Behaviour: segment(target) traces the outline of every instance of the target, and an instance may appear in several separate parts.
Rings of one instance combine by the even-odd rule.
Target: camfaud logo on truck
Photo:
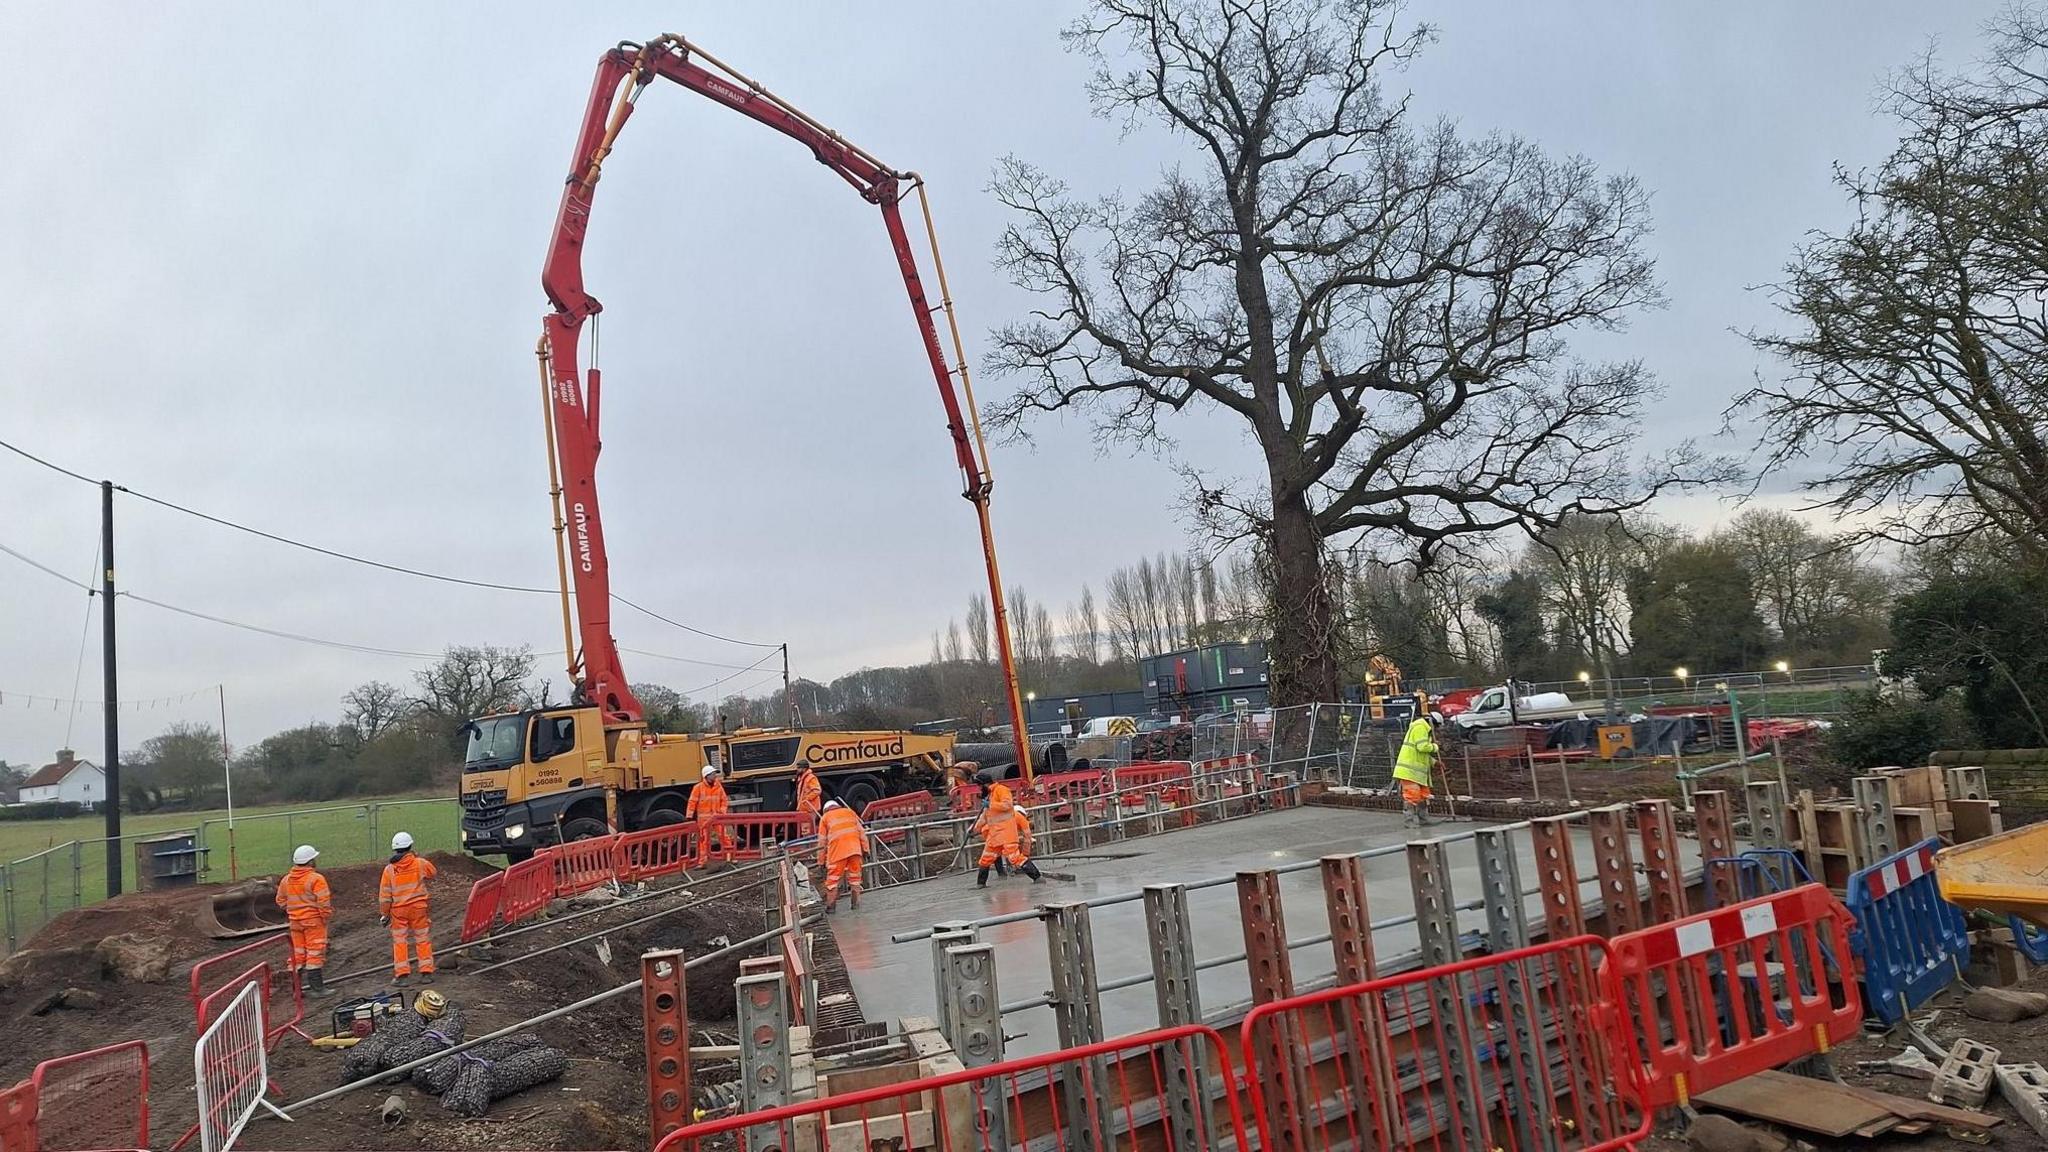
[[[813,743],[806,746],[803,757],[814,765],[822,765],[852,761],[898,757],[904,755],[904,739],[899,736],[892,739],[849,741],[829,744]]]

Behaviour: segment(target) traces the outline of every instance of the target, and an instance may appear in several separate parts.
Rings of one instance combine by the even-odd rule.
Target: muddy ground
[[[209,939],[197,928],[196,905],[215,889],[133,894],[60,917],[0,968],[0,1084],[26,1078],[40,1060],[134,1037],[150,1042],[152,1145],[165,1148],[195,1122],[192,1046],[197,1037],[186,984],[192,963],[246,942]],[[364,1090],[304,1110],[289,1124],[258,1116],[239,1143],[249,1149],[394,1149],[451,1148],[614,1149],[646,1146],[646,1109],[640,996],[635,990],[534,1029],[544,1041],[569,1055],[569,1072],[561,1079],[498,1102],[487,1116],[469,1121],[443,1111],[436,1100],[409,1087]],[[605,959],[594,940],[484,973],[479,968],[686,901],[661,899],[525,934],[503,944],[453,953],[469,885],[491,868],[464,856],[435,855],[439,875],[431,884],[436,946],[445,953],[434,987],[464,1013],[472,1037],[636,980],[642,951],[677,947],[694,956],[762,931],[767,922],[760,890],[704,901],[639,926],[609,932]],[[336,901],[327,972],[339,975],[374,966],[382,972],[344,980],[326,1000],[307,998],[304,1031],[324,1036],[335,1004],[389,989],[389,935],[377,924],[376,893],[381,864],[324,870]],[[271,1057],[271,1076],[286,1103],[342,1084],[340,1052],[315,1049],[300,1035],[286,1035]],[[736,956],[689,973],[688,997],[696,1042],[731,1043]],[[405,1098],[410,1117],[388,1129],[377,1114],[386,1094]],[[124,968],[140,975],[123,976],[107,960],[110,936]],[[708,896],[730,886],[710,877],[694,888]],[[731,1072],[709,1065],[698,1070],[700,1083]]]
[[[1887,1135],[1874,1138],[1831,1138],[1781,1129],[1782,1133],[1803,1139],[1824,1152],[1975,1152],[1980,1149],[2036,1150],[2048,1146],[2048,1142],[2019,1119],[2017,1112],[1994,1091],[1988,1103],[1976,1110],[2004,1119],[1991,1129],[1989,1145],[1957,1138],[1939,1126],[1920,1136]],[[1933,1010],[1941,1013],[1925,1031],[1944,1047],[1964,1036],[2000,1049],[2000,1063],[2048,1062],[2048,1016],[2005,1025],[1978,1020],[1961,1012],[1962,988],[1956,987],[1938,996],[1915,1017],[1925,1023]],[[1898,1053],[1905,1045],[1867,1032],[1833,1050],[1832,1065],[1846,1084],[1912,1098],[1924,1098],[1930,1082],[1884,1073],[1860,1073],[1856,1068],[1857,1062],[1880,1060]],[[1666,1123],[1640,1146],[1645,1152],[1690,1152],[1680,1129]],[[2048,969],[2041,969],[2017,988],[2048,993]],[[1769,1126],[1737,1116],[1755,1128]],[[1971,975],[1988,980],[1988,974],[1980,970]]]

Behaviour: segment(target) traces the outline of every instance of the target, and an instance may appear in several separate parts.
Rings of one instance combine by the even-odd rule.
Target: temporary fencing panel
[[[1014,1146],[1073,1152],[1118,1152],[1142,1148],[1170,1152],[1219,1152],[1248,1146],[1222,1037],[1204,1026],[1184,1026],[1046,1054],[945,1073],[698,1123],[677,1130],[656,1144],[657,1152],[779,1152],[790,1149],[900,1149],[921,1152],[1005,1152]],[[1085,1100],[1087,1107],[1077,1114],[1067,1101]]]
[[[939,801],[930,792],[916,791],[891,797],[879,798],[868,803],[857,815],[865,822],[870,822],[933,814],[939,811]]]
[[[554,849],[543,849],[529,859],[504,870],[499,900],[499,908],[502,924],[511,925],[532,917],[544,911],[553,898],[555,881],[553,855]]]
[[[913,831],[905,828],[876,828],[872,826],[881,821],[904,820],[935,814],[939,811],[939,800],[929,792],[917,791],[896,796],[876,799],[865,806],[859,814],[861,820],[872,827],[871,834],[884,843],[893,844],[903,843]]]
[[[619,835],[615,845],[614,871],[620,881],[634,883],[682,871],[694,863],[696,826],[688,824],[671,824]]]
[[[149,1147],[149,1062],[146,1042],[133,1040],[38,1063],[29,1083],[28,1107],[37,1142],[19,1145],[6,1142],[5,1129],[15,1121],[0,1116],[0,1147],[10,1152],[19,1147],[37,1152],[73,1152],[77,1150]]]
[[[616,847],[619,837],[614,835],[582,839],[553,847],[548,851],[554,863],[553,898],[564,898],[597,888],[616,880]]]
[[[1686,1105],[1694,1094],[1828,1049],[1857,1031],[1862,1011],[1854,982],[1841,967],[1849,952],[1850,914],[1824,886],[1808,885],[1615,937],[1600,971],[1615,1034],[1613,1048],[1641,1080],[1645,1106]]]
[[[504,873],[496,872],[477,881],[472,885],[465,909],[460,938],[460,943],[468,943],[483,938],[493,929],[499,912]]]
[[[193,1050],[202,1152],[226,1152],[259,1106],[268,1106],[267,1048],[263,1036],[265,1012],[262,984],[253,982],[242,986],[230,1004],[200,1037]]]
[[[1899,1023],[1910,1013],[1961,976],[1970,951],[1967,921],[1961,909],[1941,897],[1934,869],[1934,854],[1941,846],[1938,838],[1929,838],[1849,876],[1845,901],[1856,922],[1850,945],[1861,963],[1865,1009],[1869,1016],[1888,1027]]]
[[[980,785],[971,783],[956,785],[950,792],[950,810],[955,813],[965,813],[977,810],[981,804],[982,789]]]
[[[1633,1096],[1630,1082],[1609,1074],[1610,1055],[1594,1019],[1598,1005],[1591,977],[1603,942],[1595,936],[1579,937],[1267,1003],[1253,1009],[1242,1024],[1243,1077],[1261,1148],[1274,1152],[1336,1152],[1341,1149],[1585,1152],[1622,1147],[1645,1136],[1650,1114]]]
[[[1107,782],[1105,772],[1090,769],[1053,774],[1037,774],[1027,795],[1032,803],[1048,803],[1095,795],[1105,789]]]
[[[771,842],[785,844],[812,835],[809,818],[805,813],[781,813],[731,813],[721,814],[699,824],[698,860],[705,863],[714,860],[729,862],[760,859],[763,855],[763,845]]]
[[[38,1146],[36,1093],[34,1083],[26,1080],[0,1092],[0,1152],[35,1152]]]
[[[253,978],[260,978],[265,986],[264,1013],[267,1040],[272,1046],[302,1021],[304,1010],[303,987],[291,964],[291,949],[288,933],[275,934],[195,963],[189,977],[188,995],[194,1009],[195,1030],[203,1033],[233,995],[233,990]],[[274,1008],[274,1002],[284,988],[289,990],[291,1010],[288,1015]],[[260,975],[252,971],[255,967],[263,969]]]
[[[1146,795],[1134,789],[1158,789],[1171,785],[1185,785],[1191,781],[1193,770],[1191,761],[1157,763],[1134,763],[1113,769],[1111,774],[1113,789],[1123,793],[1122,804],[1126,806],[1143,805]]]

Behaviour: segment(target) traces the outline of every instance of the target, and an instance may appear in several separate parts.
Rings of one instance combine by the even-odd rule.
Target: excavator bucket
[[[2048,821],[1943,849],[1935,857],[1936,878],[1943,897],[1962,908],[2016,916],[2038,926],[2048,927]]]
[[[288,927],[282,910],[276,906],[273,886],[268,881],[256,880],[221,889],[199,904],[197,914],[201,931],[216,939],[231,939],[278,931]]]

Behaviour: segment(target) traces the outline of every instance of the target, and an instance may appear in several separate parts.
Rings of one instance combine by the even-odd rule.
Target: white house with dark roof
[[[41,767],[19,788],[18,801],[25,804],[55,801],[72,802],[87,805],[98,805],[107,799],[104,770],[91,762],[77,759],[72,749],[58,750],[56,761]]]

